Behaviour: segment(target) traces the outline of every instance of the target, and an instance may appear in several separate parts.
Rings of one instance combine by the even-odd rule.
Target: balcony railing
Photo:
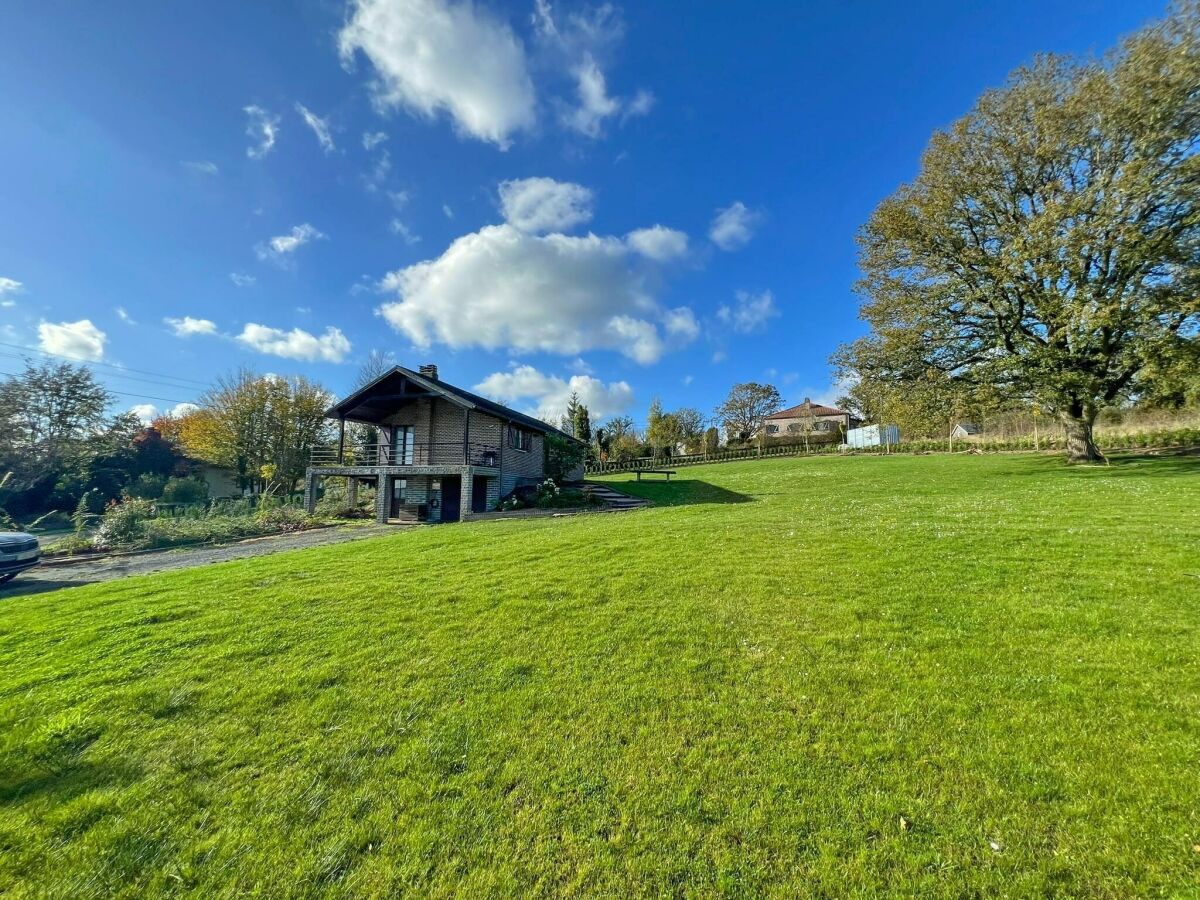
[[[492,467],[499,467],[500,451],[496,445],[457,441],[416,443],[403,447],[386,444],[346,445],[340,455],[337,447],[319,447],[312,450],[310,464],[314,466],[399,466],[470,465]]]

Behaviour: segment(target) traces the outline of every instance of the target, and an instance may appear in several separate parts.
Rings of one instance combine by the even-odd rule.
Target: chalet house
[[[814,403],[807,396],[802,404],[779,411],[765,418],[766,436],[775,438],[792,437],[801,437],[806,433],[818,440],[844,440],[845,433],[861,424],[861,421],[845,410]]]
[[[545,435],[552,434],[574,440],[550,425],[441,380],[436,365],[422,365],[418,372],[398,366],[335,404],[325,415],[339,421],[338,447],[315,450],[306,474],[305,503],[310,512],[315,509],[318,482],[328,476],[347,477],[352,501],[362,480],[376,487],[376,518],[378,522],[399,521],[451,522],[496,508],[498,501],[520,486],[542,483],[545,477]],[[347,433],[347,423],[366,426]],[[581,465],[572,478],[584,477]]]

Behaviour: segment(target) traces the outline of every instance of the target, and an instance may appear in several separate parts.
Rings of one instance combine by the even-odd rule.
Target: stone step
[[[607,485],[584,482],[579,488],[591,496],[602,501],[611,509],[620,510],[637,509],[648,505],[648,501],[642,498],[632,496],[619,491]]]

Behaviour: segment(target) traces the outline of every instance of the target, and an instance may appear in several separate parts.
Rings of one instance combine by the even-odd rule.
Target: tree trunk
[[[1068,463],[1105,462],[1107,461],[1094,442],[1093,425],[1096,415],[1095,409],[1075,402],[1064,408],[1059,415],[1066,434]]]

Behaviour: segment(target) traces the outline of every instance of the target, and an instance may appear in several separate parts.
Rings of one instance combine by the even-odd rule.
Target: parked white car
[[[41,557],[41,549],[37,538],[29,534],[17,532],[0,532],[0,585],[10,581],[18,574],[38,564]]]

